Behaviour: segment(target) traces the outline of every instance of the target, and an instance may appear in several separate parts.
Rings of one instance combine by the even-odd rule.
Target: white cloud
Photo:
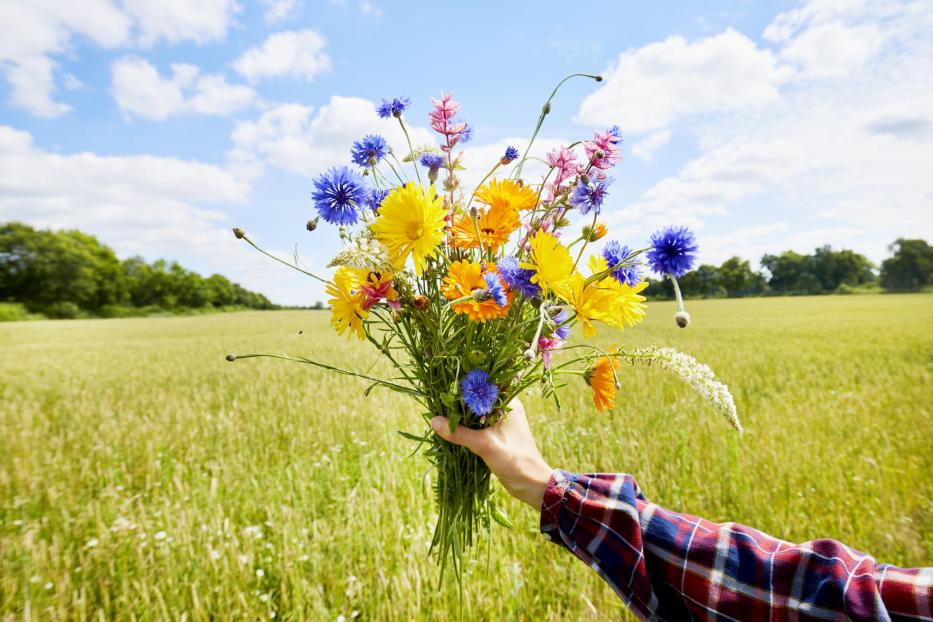
[[[197,67],[187,64],[172,64],[173,74],[171,78],[163,78],[152,64],[142,58],[132,56],[119,59],[112,64],[112,91],[119,108],[125,113],[152,120],[163,120],[172,115],[185,112],[210,115],[228,115],[253,105],[257,99],[255,91],[248,86],[228,84],[222,74],[201,75]]]
[[[126,12],[136,23],[139,41],[143,45],[150,45],[161,40],[170,43],[176,43],[188,40],[199,43],[223,39],[238,10],[238,3],[234,0],[123,0],[123,5]]]
[[[790,77],[791,71],[780,66],[772,52],[758,48],[753,41],[741,33],[729,29],[720,34],[691,43],[679,36],[671,36],[663,41],[622,53],[617,60],[604,74],[603,86],[583,100],[577,117],[578,121],[591,126],[618,124],[629,132],[644,132],[663,128],[675,120],[689,115],[730,110],[773,102],[778,98],[778,86]]]
[[[361,0],[359,3],[359,8],[362,14],[371,17],[381,17],[383,14],[383,10],[374,4],[369,0]]]
[[[633,145],[631,151],[634,156],[646,161],[651,161],[655,153],[669,142],[671,134],[670,130],[665,129],[651,133],[649,136]]]
[[[251,81],[257,81],[266,78],[289,76],[299,77],[311,81],[319,74],[329,70],[331,66],[330,56],[324,51],[326,39],[316,31],[309,29],[294,31],[283,31],[270,35],[262,45],[249,49],[232,64],[235,70]]]
[[[141,254],[150,260],[157,258],[181,259],[184,266],[204,273],[219,272],[250,289],[264,292],[275,301],[298,304],[309,304],[322,297],[321,288],[264,259],[232,236],[227,216],[218,206],[245,203],[250,190],[249,184],[221,168],[200,162],[144,155],[103,157],[89,152],[60,155],[36,147],[29,133],[0,125],[0,221],[17,220],[39,227],[80,229],[97,236],[124,257]],[[278,255],[285,257],[290,254],[272,249]]]
[[[84,0],[80,2],[52,0],[4,0],[0,5],[0,24],[7,25],[0,40],[0,71],[11,86],[10,103],[37,116],[58,117],[70,111],[70,105],[55,100],[55,56],[70,52],[75,35],[85,37],[98,46],[109,49],[137,44],[150,45],[161,40],[173,43],[189,40],[199,43],[223,38],[238,7],[234,0],[125,0],[119,5],[112,0]]]
[[[266,24],[271,25],[282,21],[288,18],[295,13],[300,5],[299,0],[261,0],[265,8],[264,19]]]
[[[674,174],[659,180],[623,209],[606,215],[607,222],[625,223],[638,236],[659,225],[676,222],[708,230],[712,245],[708,251],[715,260],[736,253],[752,259],[787,248],[805,251],[825,242],[857,249],[876,261],[884,256],[885,245],[900,235],[933,237],[933,216],[927,170],[933,157],[933,44],[927,35],[933,25],[933,10],[919,11],[916,4],[877,4],[815,2],[781,16],[766,30],[768,37],[785,45],[776,52],[797,65],[794,81],[780,90],[774,102],[752,105],[727,115],[707,118],[693,127],[701,151]],[[864,27],[870,21],[878,34],[859,56],[853,52],[850,60],[787,51],[805,49],[800,42],[815,41],[831,32]],[[752,236],[748,231],[767,226],[776,219],[796,224],[784,230],[768,230],[768,235]]]
[[[278,105],[265,110],[256,121],[242,122],[235,127],[232,136],[234,148],[230,155],[232,163],[245,173],[258,174],[265,163],[299,175],[312,176],[334,165],[349,162],[351,144],[366,134],[379,134],[385,137],[400,159],[402,154],[407,153],[407,144],[397,122],[381,119],[376,115],[374,102],[361,98],[334,96],[318,110],[296,103]],[[434,143],[434,135],[424,128],[409,127],[414,144]]]

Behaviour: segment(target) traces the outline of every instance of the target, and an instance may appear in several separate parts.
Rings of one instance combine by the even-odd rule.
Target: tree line
[[[860,290],[881,289],[894,292],[918,291],[933,285],[933,247],[923,240],[899,238],[888,247],[893,256],[885,259],[878,268],[863,255],[847,249],[837,250],[825,245],[806,255],[792,251],[762,256],[759,271],[752,270],[750,262],[737,257],[729,258],[719,266],[704,263],[678,280],[687,296],[705,298],[780,295],[845,294]],[[669,279],[653,282],[648,291],[650,297],[656,299],[673,299],[673,288]]]
[[[265,309],[279,308],[261,294],[250,291],[218,274],[204,277],[173,262],[160,259],[150,263],[138,256],[121,261],[111,248],[98,241],[95,237],[77,230],[42,230],[20,223],[0,223],[0,302],[18,303],[31,312],[57,318],[68,318],[90,316],[116,317],[168,312],[177,313],[234,308]]]

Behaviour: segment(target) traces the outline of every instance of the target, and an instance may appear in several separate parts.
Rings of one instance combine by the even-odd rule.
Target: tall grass
[[[139,619],[448,620],[457,619],[456,584],[437,585],[437,569],[426,556],[434,514],[424,461],[395,430],[420,431],[418,412],[402,398],[385,392],[362,398],[363,384],[275,361],[223,362],[227,351],[289,352],[377,373],[388,373],[369,347],[332,336],[326,313],[282,311],[196,317],[12,323],[0,326],[0,614],[9,619]],[[621,335],[627,345],[657,343],[678,347],[710,364],[732,388],[747,433],[739,438],[707,404],[662,370],[624,367],[620,407],[610,415],[595,414],[583,383],[565,388],[561,413],[532,393],[523,398],[542,451],[553,465],[580,471],[632,472],[650,498],[669,507],[717,520],[737,520],[793,541],[833,536],[884,561],[906,565],[933,564],[933,330],[933,295],[867,296],[705,301],[688,304],[694,322],[687,331],[673,327],[671,303],[651,304],[648,324]],[[464,569],[467,619],[569,620],[619,617],[623,606],[590,569],[538,535],[538,514],[511,501],[506,505],[515,529],[496,528],[489,557],[483,551]],[[602,344],[619,337],[605,331]]]

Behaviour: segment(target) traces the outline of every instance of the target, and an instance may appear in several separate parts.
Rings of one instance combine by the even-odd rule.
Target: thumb
[[[441,416],[436,416],[431,421],[432,428],[437,435],[446,440],[452,443],[464,446],[480,456],[481,450],[485,445],[485,437],[482,430],[475,430],[462,425],[458,425],[455,432],[451,433],[448,418]]]

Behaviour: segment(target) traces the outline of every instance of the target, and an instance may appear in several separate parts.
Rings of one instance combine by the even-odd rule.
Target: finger
[[[483,431],[471,429],[462,425],[458,425],[455,432],[451,433],[448,418],[441,416],[436,416],[431,421],[431,425],[436,434],[447,441],[466,447],[475,453],[481,455],[481,449],[486,445]]]

